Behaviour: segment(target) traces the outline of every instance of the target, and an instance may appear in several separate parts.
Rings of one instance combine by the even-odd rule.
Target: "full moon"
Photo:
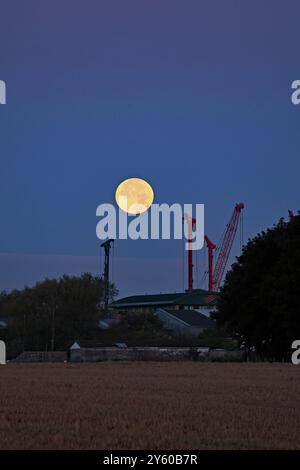
[[[120,183],[116,190],[115,194],[115,198],[118,205],[122,210],[130,214],[140,214],[148,210],[148,208],[152,205],[154,197],[154,193],[152,188],[149,183],[142,179],[138,178],[129,178]]]

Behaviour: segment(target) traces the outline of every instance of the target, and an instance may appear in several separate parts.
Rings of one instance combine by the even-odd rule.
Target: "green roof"
[[[113,307],[123,307],[150,305],[186,305],[191,306],[195,305],[208,306],[213,306],[217,304],[218,297],[218,293],[214,292],[210,292],[202,289],[195,289],[191,292],[176,293],[141,295],[131,296],[119,299],[115,301],[110,305]]]
[[[218,297],[218,293],[206,291],[204,290],[198,289],[193,292],[189,292],[184,294],[184,295],[176,301],[180,305],[191,305],[189,306],[196,305],[207,305],[212,306],[217,304]]]

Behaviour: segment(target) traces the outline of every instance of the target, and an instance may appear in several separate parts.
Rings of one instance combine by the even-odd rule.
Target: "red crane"
[[[235,205],[233,213],[226,227],[225,233],[222,242],[221,248],[214,269],[213,268],[213,251],[216,247],[209,239],[206,235],[205,239],[208,250],[209,268],[209,283],[208,287],[209,291],[218,291],[221,284],[224,273],[229,256],[236,233],[241,212],[244,207],[244,203],[239,203]]]
[[[205,240],[208,250],[208,269],[209,275],[208,286],[208,290],[211,291],[213,290],[213,251],[216,247],[216,246],[205,234]]]

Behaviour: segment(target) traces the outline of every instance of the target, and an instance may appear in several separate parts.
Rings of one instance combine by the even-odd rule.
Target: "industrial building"
[[[240,218],[241,218],[240,231],[240,245],[242,246],[243,233],[242,212],[244,208],[244,202],[235,204],[233,212],[222,237],[219,246],[215,245],[206,234],[204,238],[206,244],[208,255],[208,271],[204,274],[208,276],[208,290],[198,289],[194,289],[193,270],[194,270],[193,257],[193,251],[190,246],[187,251],[187,258],[188,288],[185,292],[179,293],[153,294],[137,295],[123,298],[111,303],[109,308],[121,313],[125,311],[154,312],[159,308],[167,307],[168,309],[183,310],[195,309],[207,316],[209,311],[216,308],[219,291],[229,256],[237,230]],[[105,255],[103,277],[105,289],[104,302],[106,312],[108,308],[109,292],[109,264],[110,250],[114,240],[110,238],[100,245],[104,248]],[[188,217],[185,221],[189,225],[190,234],[196,223],[196,219]],[[215,251],[217,254],[216,260],[214,260]]]
[[[175,335],[184,336],[197,336],[207,329],[215,327],[215,321],[210,317],[217,307],[220,287],[241,216],[244,207],[244,203],[237,203],[226,227],[219,246],[215,245],[206,234],[204,238],[208,253],[208,269],[206,275],[208,275],[208,290],[194,288],[193,275],[193,249],[189,246],[187,252],[187,271],[188,277],[187,290],[183,292],[137,295],[122,298],[108,304],[109,286],[109,258],[111,246],[114,240],[109,239],[101,245],[105,252],[104,270],[105,300],[105,311],[113,312],[112,319],[115,315],[126,316],[127,312],[149,313],[157,316],[162,322],[165,328]],[[189,243],[192,238],[192,230],[197,222],[194,218],[184,216],[184,222],[188,223],[190,236]],[[242,244],[242,222],[240,226],[241,246]],[[100,326],[105,326],[103,320]],[[217,255],[214,261],[215,254]]]
[[[215,310],[218,298],[218,293],[214,292],[209,292],[202,289],[193,289],[193,290],[180,293],[176,293],[141,295],[131,296],[119,299],[110,304],[110,308],[119,313],[123,313],[127,311],[151,313],[155,313],[157,309],[166,308],[169,310],[198,310],[207,317],[209,316],[211,311]]]

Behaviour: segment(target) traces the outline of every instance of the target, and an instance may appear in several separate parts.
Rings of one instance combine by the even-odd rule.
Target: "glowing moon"
[[[148,210],[148,208],[152,205],[154,197],[154,193],[152,188],[149,183],[142,179],[138,178],[130,178],[120,183],[116,190],[115,194],[115,198],[118,205],[122,210],[130,214],[140,214]]]

